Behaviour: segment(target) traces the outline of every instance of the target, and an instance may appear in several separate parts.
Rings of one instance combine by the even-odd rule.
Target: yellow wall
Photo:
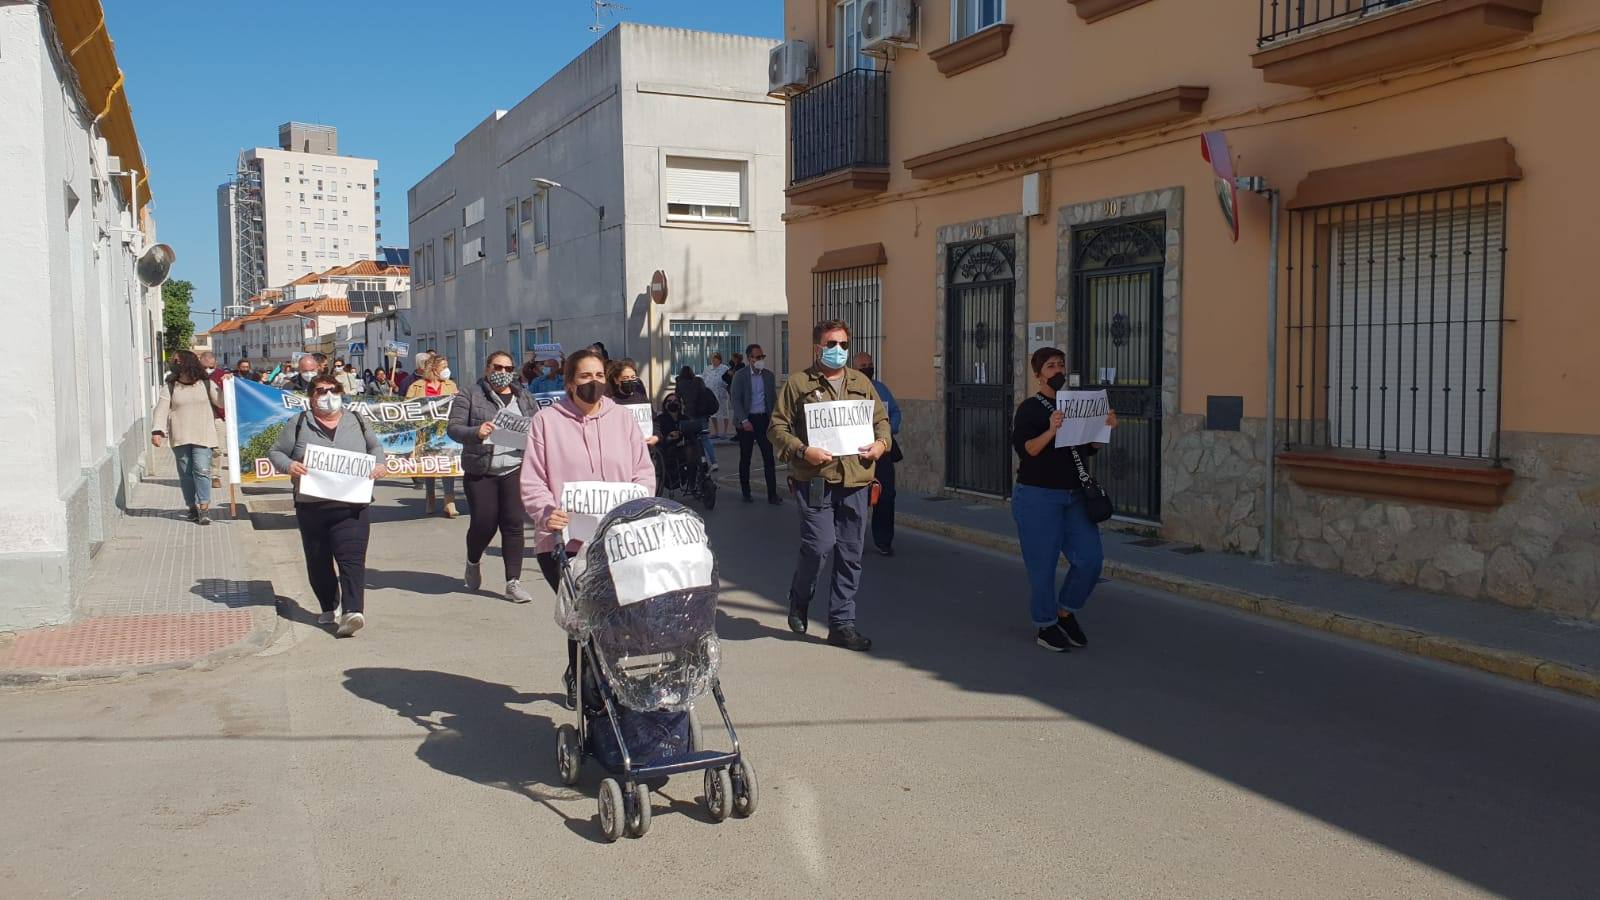
[[[1185,188],[1180,385],[1183,412],[1203,413],[1207,394],[1243,394],[1248,417],[1264,415],[1268,239],[1265,201],[1243,196],[1239,244],[1228,242],[1196,136],[1203,130],[1227,130],[1240,173],[1265,176],[1289,197],[1308,171],[1503,137],[1511,140],[1526,176],[1510,191],[1505,328],[1503,427],[1508,430],[1600,434],[1600,374],[1592,347],[1600,336],[1600,307],[1591,278],[1594,235],[1600,234],[1600,174],[1593,161],[1600,134],[1591,96],[1600,84],[1600,4],[1547,2],[1533,40],[1392,78],[1320,93],[1265,84],[1249,62],[1255,44],[1257,4],[1248,0],[1158,0],[1088,26],[1061,0],[1009,0],[1008,20],[1016,25],[1009,55],[947,80],[921,51],[902,52],[892,66],[890,159],[896,160],[1181,84],[1208,85],[1212,91],[1201,117],[1159,133],[1130,136],[1008,169],[934,182],[917,181],[896,161],[887,193],[839,210],[790,208],[788,282],[795,360],[809,359],[811,267],[824,250],[882,241],[889,257],[884,272],[885,357],[879,370],[898,395],[911,399],[934,397],[936,235],[939,227],[1019,211],[1022,173],[1051,170],[1050,216],[1029,224],[1029,321],[1056,319],[1057,214],[1062,206],[1175,186]],[[832,4],[796,0],[788,5],[789,37],[814,41],[827,78],[833,54],[817,31],[817,11]],[[948,3],[927,0],[922,48],[941,47],[948,32]]]

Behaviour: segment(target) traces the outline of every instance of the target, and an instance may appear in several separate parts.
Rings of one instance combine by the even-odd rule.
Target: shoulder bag
[[[1108,520],[1115,514],[1114,505],[1100,484],[1090,476],[1076,447],[1069,447],[1082,487],[1087,515],[1091,522],[1098,523]],[[1035,394],[1035,398],[1053,414],[1057,410],[1043,397]]]

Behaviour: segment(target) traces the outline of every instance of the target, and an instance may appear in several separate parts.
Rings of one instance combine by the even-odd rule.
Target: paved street
[[[1600,705],[1135,588],[1103,584],[1085,620],[1093,647],[1061,657],[1035,649],[1025,618],[1019,562],[907,530],[894,559],[868,559],[861,626],[878,644],[871,655],[852,654],[788,634],[781,605],[791,565],[795,510],[727,503],[708,516],[725,586],[720,623],[730,709],[763,781],[757,817],[711,825],[698,807],[699,779],[680,776],[656,797],[654,829],[645,839],[599,844],[592,769],[576,791],[559,787],[552,750],[563,653],[542,582],[532,608],[456,591],[466,520],[421,519],[421,491],[384,488],[374,530],[367,630],[342,642],[316,628],[293,531],[259,531],[251,549],[268,563],[277,594],[299,601],[293,623],[266,653],[207,672],[160,673],[118,683],[0,692],[0,758],[6,815],[0,817],[0,895],[14,897],[820,896],[1591,896],[1600,865],[1592,840],[1600,831]],[[499,558],[487,559],[486,588],[500,588]]]

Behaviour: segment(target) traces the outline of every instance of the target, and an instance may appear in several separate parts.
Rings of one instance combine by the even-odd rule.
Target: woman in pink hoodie
[[[554,592],[559,576],[558,550],[574,555],[582,542],[574,540],[558,549],[559,533],[571,523],[569,511],[561,508],[564,485],[575,482],[634,483],[653,495],[656,487],[655,471],[638,425],[629,413],[606,396],[605,362],[597,351],[586,348],[566,358],[564,377],[567,398],[541,410],[531,421],[521,474],[521,489],[525,510],[535,526],[535,544],[540,571]],[[575,705],[576,642],[568,641],[569,666],[564,679],[569,709]]]

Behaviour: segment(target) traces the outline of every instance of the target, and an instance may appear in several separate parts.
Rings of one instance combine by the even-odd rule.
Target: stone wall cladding
[[[1600,621],[1600,437],[1507,432],[1501,437],[1508,465],[1516,474],[1503,506],[1486,513],[1400,501],[1308,491],[1279,475],[1277,538],[1279,560],[1399,585],[1540,610],[1568,617]],[[1168,422],[1163,456],[1176,462],[1172,480],[1164,486],[1163,536],[1215,549],[1255,554],[1264,538],[1264,420],[1245,419],[1239,432],[1205,431],[1202,416],[1184,415]]]
[[[896,398],[902,410],[902,425],[896,440],[905,457],[896,467],[897,489],[927,494],[939,493],[944,487],[944,423],[943,408],[937,401]]]

